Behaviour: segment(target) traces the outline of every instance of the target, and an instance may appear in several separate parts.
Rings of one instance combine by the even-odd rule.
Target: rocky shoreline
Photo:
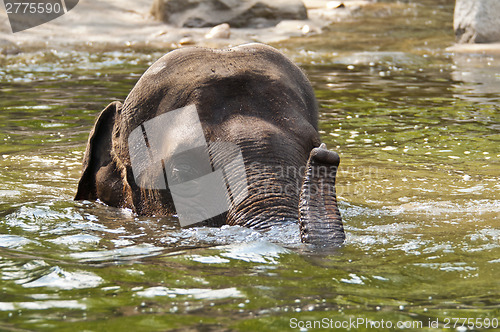
[[[354,0],[338,1],[308,0],[304,1],[309,18],[302,20],[283,20],[275,26],[260,28],[230,28],[222,33],[211,31],[211,28],[187,28],[168,25],[155,19],[151,13],[152,0],[86,0],[79,3],[75,8],[64,15],[44,24],[14,34],[11,29],[4,5],[0,5],[0,54],[12,54],[49,49],[65,49],[78,50],[99,49],[148,48],[161,49],[178,47],[184,45],[194,45],[214,47],[221,47],[253,42],[272,43],[282,41],[292,37],[319,34],[327,26],[336,21],[348,19],[364,6],[372,4],[373,0]]]
[[[243,27],[237,28],[222,24],[215,27],[181,27],[165,23],[156,18],[152,9],[159,0],[81,0],[76,7],[64,15],[46,23],[17,33],[13,33],[3,4],[0,4],[0,57],[10,55],[48,50],[107,51],[130,49],[142,50],[146,49],[161,50],[177,48],[186,45],[193,45],[211,47],[227,47],[252,42],[258,42],[270,44],[286,41],[294,37],[318,36],[334,23],[355,20],[367,12],[379,10],[391,4],[374,0],[345,0],[341,1],[325,0],[302,0],[307,11],[307,19],[297,20],[283,19],[277,25],[261,27]],[[482,54],[495,55],[500,54],[500,43],[458,43],[445,50],[457,54]],[[468,24],[466,15],[456,10],[461,8],[456,6],[455,21],[455,31],[460,18]],[[463,3],[475,0],[459,0]],[[480,0],[486,2],[492,0]]]

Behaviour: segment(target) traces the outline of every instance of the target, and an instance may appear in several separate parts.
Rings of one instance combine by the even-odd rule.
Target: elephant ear
[[[118,118],[122,105],[120,102],[116,101],[110,104],[101,112],[96,121],[94,127],[90,133],[83,161],[83,168],[76,195],[74,200],[94,200],[99,199],[105,203],[114,206],[118,206],[122,201],[123,191],[123,184],[120,173],[113,158],[112,138],[114,125]]]

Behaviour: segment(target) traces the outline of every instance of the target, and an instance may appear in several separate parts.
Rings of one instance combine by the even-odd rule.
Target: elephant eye
[[[165,170],[169,185],[179,184],[199,178],[212,172],[212,168],[208,156],[205,151],[205,156],[197,151],[190,150],[173,156],[165,161]]]

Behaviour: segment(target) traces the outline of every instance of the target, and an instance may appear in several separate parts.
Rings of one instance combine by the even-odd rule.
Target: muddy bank
[[[304,1],[308,11],[308,20],[286,20],[273,27],[263,28],[231,28],[228,34],[210,35],[211,28],[179,28],[168,25],[154,19],[150,12],[152,0],[86,0],[79,3],[73,10],[54,20],[33,28],[13,34],[3,5],[0,5],[0,53],[6,54],[47,49],[79,49],[168,48],[191,44],[203,46],[221,47],[251,42],[273,43],[297,36],[315,35],[321,33],[325,27],[336,21],[349,19],[362,8],[372,3],[372,0],[360,1],[356,0],[336,1],[308,0]]]

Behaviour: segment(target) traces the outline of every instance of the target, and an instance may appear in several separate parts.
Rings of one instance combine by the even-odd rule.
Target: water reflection
[[[456,88],[460,93],[456,93],[456,97],[468,99],[480,103],[491,104],[495,106],[499,104],[500,84],[500,61],[499,57],[477,54],[454,54],[453,59],[454,65],[452,75],[452,79],[457,81]]]

